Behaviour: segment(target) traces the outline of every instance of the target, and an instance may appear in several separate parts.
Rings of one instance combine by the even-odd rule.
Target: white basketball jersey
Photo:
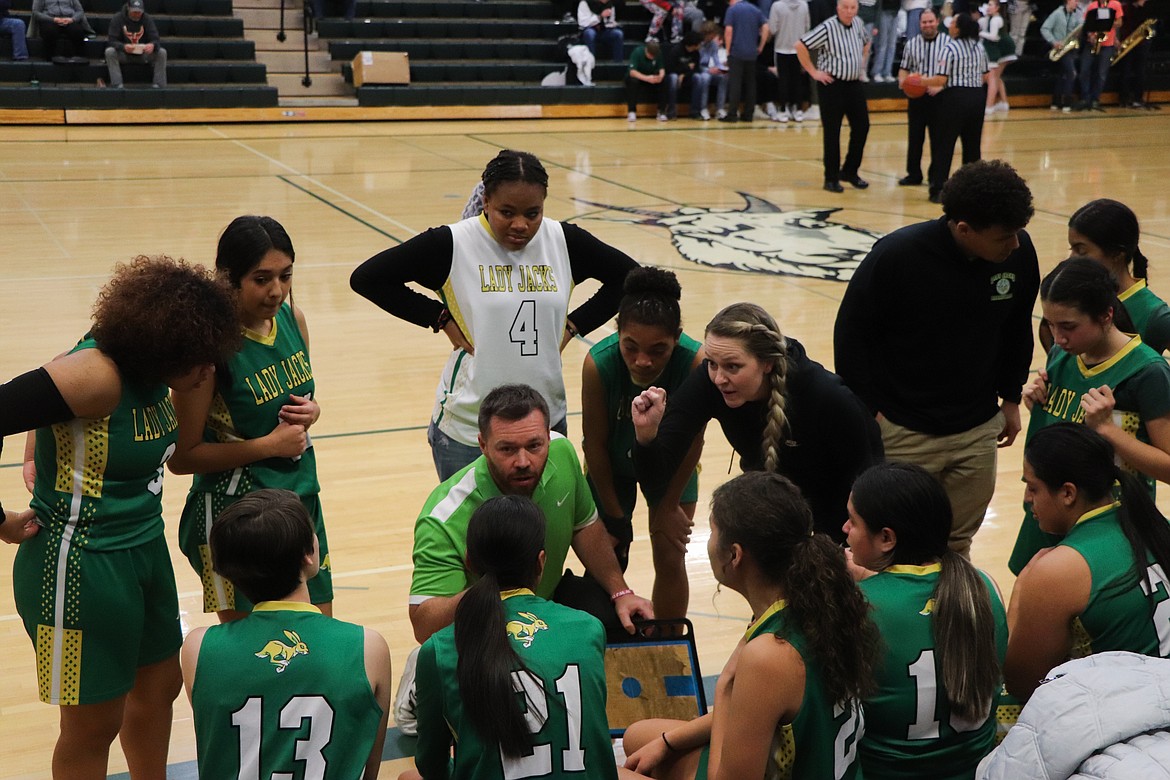
[[[450,275],[440,291],[449,311],[475,350],[474,356],[460,349],[452,351],[441,376],[432,417],[442,432],[460,443],[476,446],[478,433],[478,411],[483,398],[497,385],[522,382],[539,391],[549,405],[551,423],[561,421],[567,413],[560,350],[573,283],[564,231],[559,223],[546,217],[531,242],[520,251],[507,251],[495,240],[484,215],[451,225],[453,249]]]

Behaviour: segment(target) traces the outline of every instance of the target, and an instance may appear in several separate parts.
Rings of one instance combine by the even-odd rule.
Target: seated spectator
[[[721,52],[721,30],[716,22],[708,20],[703,23],[699,30],[702,40],[699,51],[699,65],[692,83],[691,117],[706,121],[712,119],[708,108],[711,83],[716,85],[716,112],[724,111],[727,93],[727,82],[726,54]]]
[[[617,22],[615,5],[609,0],[580,0],[577,12],[577,21],[580,31],[581,42],[596,56],[596,43],[599,38],[603,46],[608,46],[611,59],[615,62],[623,62],[624,35]]]
[[[122,63],[143,63],[153,65],[152,86],[156,88],[165,87],[167,83],[166,74],[167,52],[161,45],[161,40],[155,22],[144,12],[144,0],[127,0],[126,5],[112,17],[108,30],[108,42],[105,51],[105,60],[108,68],[111,88],[123,88]]]
[[[58,58],[74,63],[88,62],[85,52],[85,39],[95,34],[86,17],[79,0],[33,0],[32,9],[33,31],[44,40],[44,58],[51,61]]]
[[[657,104],[658,121],[666,121],[666,92],[664,88],[665,69],[659,43],[654,40],[636,48],[631,55],[626,81],[628,112],[628,121],[636,121],[636,109],[639,96],[650,92]]]
[[[16,61],[23,61],[28,59],[28,54],[26,38],[27,30],[23,20],[10,16],[9,12],[11,5],[11,0],[0,0],[0,31],[11,36],[12,40],[12,58]]]
[[[692,31],[685,34],[681,42],[667,46],[664,58],[665,80],[667,95],[667,119],[677,118],[677,99],[680,86],[685,79],[692,78],[698,69],[699,59],[698,51],[701,44],[701,37],[699,33]],[[692,107],[692,118],[698,118],[693,105]]]
[[[312,4],[314,17],[318,19],[330,17],[336,17],[336,14],[331,14],[327,13],[327,0],[312,0]],[[340,0],[344,5],[343,15],[346,20],[354,20],[356,13],[356,6],[357,0]]]

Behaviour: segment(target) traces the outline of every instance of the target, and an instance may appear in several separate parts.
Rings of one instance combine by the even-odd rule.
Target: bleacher
[[[122,6],[125,0],[85,0],[86,17],[98,36],[87,40],[84,54],[90,61],[85,64],[65,64],[46,61],[40,37],[29,39],[29,61],[11,62],[10,39],[0,35],[0,82],[0,108],[198,108],[274,107],[278,101],[277,90],[267,85],[265,66],[257,62],[254,42],[245,39],[243,21],[233,17],[231,0],[145,0],[147,12],[156,23],[168,56],[166,89],[150,89],[150,66],[132,63],[123,65],[125,89],[99,88],[97,80],[108,78],[104,57],[107,28],[112,17]],[[31,0],[14,0],[12,14],[30,24]]]

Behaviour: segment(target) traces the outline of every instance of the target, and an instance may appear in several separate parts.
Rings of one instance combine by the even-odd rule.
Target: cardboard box
[[[366,84],[401,84],[408,85],[410,81],[408,54],[402,52],[360,51],[352,61],[353,81],[355,87],[360,87]]]

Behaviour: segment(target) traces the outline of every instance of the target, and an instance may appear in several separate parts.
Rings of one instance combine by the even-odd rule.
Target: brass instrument
[[[1122,42],[1115,52],[1111,60],[1111,65],[1115,65],[1124,57],[1145,40],[1153,39],[1156,35],[1156,30],[1153,28],[1157,20],[1152,18],[1143,22]]]
[[[1079,41],[1083,24],[1073,29],[1061,42],[1060,46],[1049,51],[1048,57],[1051,61],[1056,62],[1066,55],[1079,47]]]

